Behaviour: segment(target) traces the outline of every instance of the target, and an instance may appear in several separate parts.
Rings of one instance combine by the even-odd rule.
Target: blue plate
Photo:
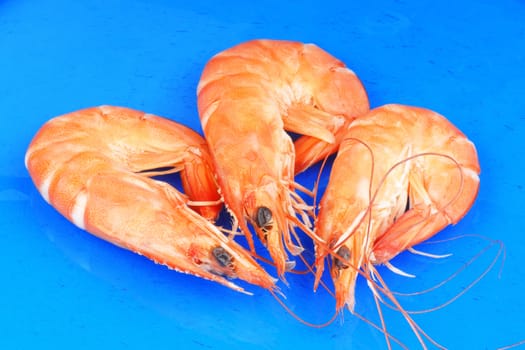
[[[319,329],[305,326],[292,317],[264,290],[244,284],[255,295],[247,296],[195,277],[180,274],[101,240],[73,226],[40,198],[24,166],[24,153],[35,132],[51,117],[87,107],[104,104],[126,106],[177,120],[201,132],[196,109],[196,88],[202,68],[212,55],[231,46],[253,38],[271,38],[313,42],[344,61],[364,82],[373,107],[392,102],[423,106],[440,112],[460,128],[477,146],[482,169],[480,195],[466,218],[433,238],[439,242],[419,248],[438,253],[453,253],[452,257],[438,260],[403,253],[392,262],[398,267],[417,276],[414,280],[394,274],[386,269],[379,270],[392,290],[408,293],[425,290],[459,270],[457,277],[431,292],[398,298],[408,311],[444,306],[436,311],[412,315],[420,327],[440,344],[452,349],[494,349],[525,340],[524,267],[525,246],[523,213],[524,167],[520,159],[525,143],[525,3],[516,0],[439,2],[433,1],[379,1],[368,4],[348,1],[283,1],[235,2],[201,1],[181,2],[164,0],[94,1],[5,1],[0,1],[0,113],[2,117],[0,177],[1,234],[0,349],[89,348],[142,348],[263,349],[379,349],[387,347],[383,334],[347,311],[329,326]],[[333,316],[334,301],[326,291],[312,292],[313,276],[289,275],[289,287],[280,282],[288,306],[303,319],[321,324]],[[419,348],[419,342],[399,312],[382,307],[387,330],[409,348]],[[371,322],[380,323],[374,298],[362,279],[357,286],[357,311]],[[311,185],[317,174],[315,169],[300,176],[299,181]],[[499,240],[506,246],[506,259],[498,258]],[[450,304],[442,305],[466,290],[465,294]],[[469,286],[486,271],[482,279]]]

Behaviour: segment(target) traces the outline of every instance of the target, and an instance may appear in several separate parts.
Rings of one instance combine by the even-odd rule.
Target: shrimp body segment
[[[399,253],[431,237],[448,225],[457,223],[469,210],[477,196],[480,170],[475,145],[460,131],[441,115],[426,109],[399,105],[387,105],[375,109],[353,122],[346,134],[334,162],[328,185],[321,201],[315,229],[317,234],[327,242],[328,246],[316,246],[317,280],[321,277],[326,255],[332,254],[331,274],[336,288],[336,303],[338,310],[346,304],[352,309],[354,305],[354,286],[359,270],[366,274],[374,274],[373,264],[386,264]]]
[[[188,195],[194,201],[217,201],[218,195],[206,143],[199,135],[186,127],[166,119],[125,108],[106,106],[81,110],[51,119],[37,132],[26,153],[26,166],[37,188],[46,201],[77,226],[103,239],[142,255],[178,271],[191,274],[217,282],[239,291],[244,290],[226,278],[239,278],[268,289],[274,289],[274,281],[253,259],[245,250],[224,236],[211,222],[188,207]],[[168,172],[180,171],[183,185],[188,194],[184,195],[166,183],[148,177],[164,172],[157,170],[163,168]],[[219,209],[214,205],[206,208],[196,207],[203,215],[213,218]]]
[[[202,127],[214,161],[218,181],[225,203],[253,246],[247,223],[252,223],[258,236],[267,247],[282,277],[288,260],[285,248],[294,255],[301,252],[300,244],[292,242],[293,228],[297,223],[297,217],[305,218],[304,205],[294,192],[294,174],[303,170],[336,150],[344,128],[355,116],[366,112],[369,108],[367,96],[359,78],[341,62],[314,45],[288,41],[266,40],[254,40],[235,46],[216,55],[205,66],[198,88],[198,106]],[[285,130],[302,135],[295,144]]]

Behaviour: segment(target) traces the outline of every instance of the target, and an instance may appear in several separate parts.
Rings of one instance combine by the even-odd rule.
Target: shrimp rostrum
[[[473,204],[478,192],[480,167],[475,146],[466,136],[441,115],[426,109],[399,105],[387,105],[373,110],[353,122],[345,135],[333,165],[328,184],[321,201],[315,231],[325,242],[316,246],[316,277],[319,282],[327,255],[332,257],[331,272],[336,292],[336,309],[340,309],[346,304],[352,311],[355,303],[354,296],[355,281],[358,275],[362,274],[372,281],[372,276],[378,276],[373,265],[384,264],[396,272],[403,273],[390,264],[390,260],[398,254],[412,247],[428,239],[448,225],[457,223],[468,211]]]
[[[268,249],[280,276],[294,263],[289,262],[287,251],[296,256],[303,250],[294,229],[297,225],[308,232],[310,210],[295,192],[300,186],[294,180],[294,175],[336,151],[345,127],[358,115],[365,113],[369,108],[368,100],[364,89],[357,76],[342,63],[315,45],[288,41],[268,40],[254,40],[236,46],[219,53],[206,64],[198,86],[198,108],[202,126],[214,162],[219,186],[226,205],[234,219],[246,236],[252,250],[254,246],[248,224],[252,224],[257,235]],[[302,135],[295,143],[286,131]]]
[[[170,268],[217,282],[239,291],[245,291],[228,279],[237,278],[273,291],[275,282],[244,249],[223,234],[209,219],[213,219],[221,208],[216,204],[219,197],[206,141],[191,129],[166,119],[126,108],[102,106],[82,110],[57,117],[44,124],[32,141],[27,151],[25,162],[32,179],[44,199],[78,227],[112,243],[145,256]],[[186,196],[165,182],[154,180],[151,176],[179,171]],[[192,209],[188,206],[199,202],[203,204]]]

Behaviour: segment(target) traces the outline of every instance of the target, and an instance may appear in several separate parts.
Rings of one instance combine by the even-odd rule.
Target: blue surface
[[[493,349],[525,339],[524,266],[525,245],[523,216],[524,168],[522,157],[525,134],[525,2],[516,0],[439,2],[433,1],[378,1],[365,6],[362,1],[261,1],[243,5],[212,1],[99,1],[6,1],[0,1],[0,114],[2,118],[0,157],[0,267],[0,349],[89,348],[171,348],[175,345],[207,349],[289,348],[300,349],[385,349],[383,335],[349,313],[323,330],[306,327],[289,316],[266,291],[246,285],[256,295],[249,297],[194,277],[179,274],[100,240],[74,227],[41,199],[24,168],[23,157],[32,136],[44,122],[53,116],[94,105],[107,104],[127,106],[168,117],[200,130],[196,109],[195,89],[204,63],[215,53],[245,40],[264,37],[314,42],[348,64],[363,79],[373,107],[392,102],[425,106],[444,114],[476,143],[482,168],[481,189],[475,205],[463,221],[439,234],[437,240],[472,233],[503,241],[507,253],[504,265],[499,262],[486,276],[457,301],[436,312],[413,316],[429,335],[451,349]],[[418,275],[415,281],[381,270],[393,290],[416,291],[440,281],[488,245],[488,241],[469,237],[424,248],[435,252],[455,254],[450,259],[436,260],[404,254],[395,259],[396,266]],[[334,302],[325,292],[311,293],[312,277],[289,276],[290,289],[283,285],[289,307],[309,321],[321,322],[331,318]],[[497,253],[495,245],[452,281],[432,293],[401,299],[407,308],[424,308],[438,305],[457,294],[479,275]],[[397,313],[384,309],[388,330],[411,348],[419,346],[408,326]],[[378,321],[374,300],[364,283],[358,283],[358,311],[372,320]],[[316,176],[310,171],[299,179],[308,183]]]

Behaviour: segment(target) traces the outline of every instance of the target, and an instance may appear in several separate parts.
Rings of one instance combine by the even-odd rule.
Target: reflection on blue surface
[[[341,348],[372,349],[386,347],[382,334],[349,313],[326,328],[314,329],[298,323],[265,291],[246,285],[256,295],[249,297],[197,278],[172,272],[141,257],[111,245],[76,228],[43,201],[32,184],[23,165],[24,153],[33,135],[49,117],[90,106],[104,104],[121,105],[172,118],[200,131],[194,94],[203,65],[214,54],[241,41],[264,37],[313,42],[342,60],[358,74],[366,86],[373,107],[392,102],[426,106],[446,116],[477,144],[482,170],[479,198],[464,220],[435,237],[440,240],[464,234],[478,234],[503,241],[508,251],[504,266],[496,265],[485,277],[457,301],[436,312],[413,316],[422,328],[438,342],[452,349],[493,349],[525,339],[523,261],[525,246],[522,236],[523,166],[519,159],[525,133],[525,104],[523,99],[525,75],[525,5],[519,1],[466,1],[450,4],[428,1],[380,1],[370,5],[345,1],[322,2],[274,1],[229,5],[214,1],[180,3],[171,1],[117,1],[74,2],[54,1],[0,1],[0,110],[3,118],[0,172],[0,228],[3,249],[0,260],[4,282],[1,289],[0,349],[63,348],[67,346],[129,348],[184,346],[194,348],[244,349],[249,348]],[[437,253],[454,253],[451,258],[435,260],[404,253],[395,260],[395,265],[418,276],[413,281],[380,269],[391,289],[405,292],[422,290],[447,277],[490,243],[479,238],[469,237],[421,248]],[[332,317],[334,302],[326,292],[312,293],[312,276],[289,276],[290,288],[281,285],[291,309],[309,321],[321,323]],[[434,307],[457,294],[481,273],[498,251],[495,245],[447,285],[425,295],[400,298],[408,310]],[[419,344],[400,315],[384,307],[388,331],[412,349]],[[357,284],[358,311],[373,322],[379,322],[374,301],[364,281]],[[300,180],[311,184],[317,173],[306,172]]]

